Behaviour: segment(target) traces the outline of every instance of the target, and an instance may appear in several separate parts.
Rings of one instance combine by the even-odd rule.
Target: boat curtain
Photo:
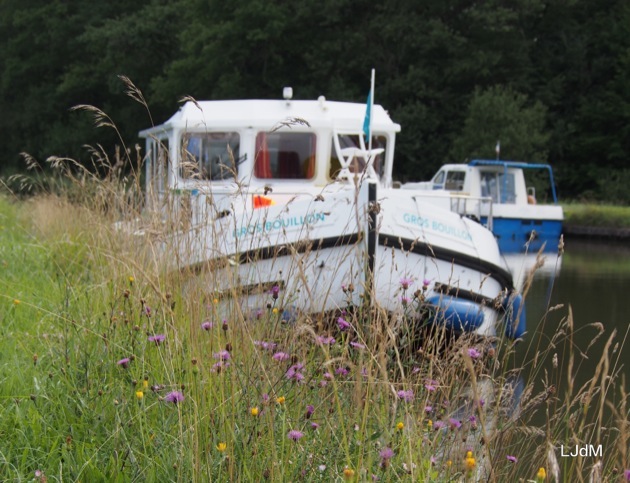
[[[307,161],[306,174],[306,179],[312,179],[315,173],[316,153],[316,137],[312,135],[311,142],[311,152],[309,157]]]
[[[272,178],[272,172],[270,164],[270,158],[268,148],[267,137],[266,133],[261,132],[256,135],[255,153],[256,152],[254,171],[255,176],[259,178],[268,179]]]

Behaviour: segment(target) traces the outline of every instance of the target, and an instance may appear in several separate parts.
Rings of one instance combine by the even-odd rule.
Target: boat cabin
[[[366,104],[327,101],[323,96],[316,100],[293,100],[287,96],[281,100],[188,101],[164,124],[142,131],[139,135],[146,139],[147,162],[146,167],[147,192],[155,203],[161,204],[168,195],[174,193],[212,194],[214,202],[245,187],[249,192],[296,192],[328,185],[337,181],[347,181],[356,176],[374,178],[383,187],[391,187],[395,137],[400,128],[380,105],[374,105],[371,114],[371,142],[365,140],[363,126],[366,110]]]

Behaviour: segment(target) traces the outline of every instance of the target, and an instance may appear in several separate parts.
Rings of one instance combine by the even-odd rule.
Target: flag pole
[[[369,109],[369,113],[368,144],[368,153],[372,148],[372,126],[371,128],[372,120],[372,113],[374,102],[375,77],[375,70],[376,69],[372,68],[371,73],[371,78],[370,97],[369,95],[370,102]]]

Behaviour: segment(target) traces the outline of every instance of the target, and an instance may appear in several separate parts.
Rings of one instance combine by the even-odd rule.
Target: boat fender
[[[526,330],[526,315],[525,306],[522,295],[518,294],[513,294],[505,297],[501,305],[505,313],[504,321],[505,327],[505,334],[508,338],[515,339],[521,338],[524,334]]]
[[[471,332],[479,328],[482,324],[484,320],[484,314],[479,304],[471,301],[448,295],[433,295],[426,300],[435,313],[432,322],[442,325],[457,332]]]

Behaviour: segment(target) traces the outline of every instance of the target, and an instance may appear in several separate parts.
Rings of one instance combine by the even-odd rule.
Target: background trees
[[[152,123],[144,108],[126,97],[118,75],[128,76],[143,92],[156,122],[161,122],[175,111],[178,99],[187,94],[199,99],[230,98],[278,98],[284,85],[293,85],[296,98],[315,98],[322,93],[331,99],[364,101],[369,87],[369,70],[374,67],[377,73],[376,101],[386,107],[403,128],[398,142],[396,174],[399,179],[427,179],[441,163],[494,155],[495,142],[500,138],[503,158],[550,162],[556,167],[560,196],[630,201],[625,188],[629,180],[630,128],[630,3],[624,0],[422,0],[392,0],[379,5],[363,0],[231,0],[149,0],[144,2],[63,0],[4,0],[0,5],[0,122],[2,149],[0,170],[5,174],[19,168],[19,153],[25,150],[41,160],[50,155],[85,157],[84,144],[102,143],[107,148],[121,142],[113,131],[95,130],[87,114],[69,110],[75,104],[93,104],[111,115],[128,147],[137,142],[137,132]]]

